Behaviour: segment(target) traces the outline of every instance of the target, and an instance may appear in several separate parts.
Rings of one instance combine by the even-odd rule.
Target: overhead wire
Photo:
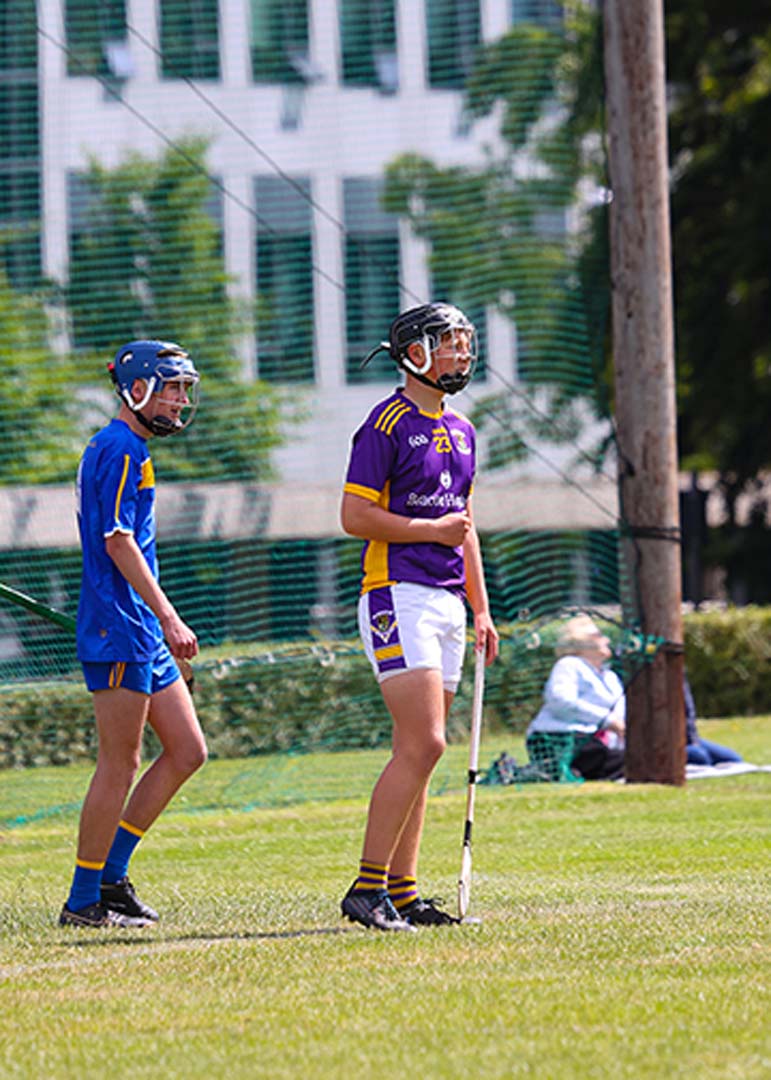
[[[358,241],[346,226],[308,191],[307,187],[301,184],[278,163],[275,158],[213,101],[192,78],[177,72],[174,77],[186,84],[191,91],[235,134],[259,156],[273,170],[276,175],[295,191],[297,195],[335,227],[343,238]],[[532,413],[542,420],[553,424],[555,419],[537,408],[527,395],[522,392],[501,373],[488,362],[487,369],[494,374],[510,393],[520,399]],[[159,60],[164,60],[163,52],[140,31],[127,20],[125,28]],[[397,273],[396,280],[400,293],[410,297],[418,303],[426,303],[426,299],[409,288]],[[387,267],[370,254],[369,259],[372,265],[393,272],[393,267]],[[262,223],[258,213],[250,207],[245,207]],[[343,292],[345,286],[335,280],[335,286]],[[589,456],[579,448],[579,454],[589,461]],[[244,204],[239,201],[243,209]]]
[[[255,208],[229,189],[221,179],[198,162],[173,138],[135,106],[128,102],[111,80],[86,68],[76,52],[38,24],[36,29],[40,35],[101,84],[103,89],[194,170],[205,176],[221,194],[255,220],[262,229],[274,236],[281,235]],[[222,109],[189,76],[178,74],[174,77],[183,82],[222,122],[260,157],[298,196],[336,228],[343,238],[359,242],[341,221],[309,193],[306,187],[285,171],[269,153]],[[617,515],[601,504],[589,492],[525,439],[521,439],[523,446],[564,482],[577,489],[603,513],[617,521]],[[521,390],[488,361],[485,368],[500,381],[509,394],[521,401],[534,416],[554,427],[554,417],[544,412],[533,403],[529,395]],[[310,263],[312,271],[341,293],[346,294],[346,286],[311,258]],[[164,55],[151,41],[127,20],[126,29],[160,60]],[[397,271],[395,279],[400,292],[420,304],[427,301],[406,286]],[[506,423],[486,402],[481,406],[505,431]],[[393,267],[385,267],[369,253],[368,258],[371,264],[393,274]],[[583,448],[577,448],[580,457],[595,466],[595,462]]]

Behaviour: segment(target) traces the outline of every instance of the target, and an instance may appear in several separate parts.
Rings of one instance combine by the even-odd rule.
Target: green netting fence
[[[639,640],[636,584],[622,561],[611,422],[603,373],[609,289],[602,144],[601,27],[593,5],[542,0],[377,0],[246,0],[219,6],[215,0],[0,1],[0,581],[72,616],[77,606],[80,569],[72,483],[82,445],[115,412],[104,365],[125,340],[154,336],[183,343],[202,372],[202,402],[196,422],[179,438],[154,442],[163,586],[201,640],[196,702],[214,755],[225,757],[367,747],[388,742],[390,725],[354,633],[359,545],[340,533],[337,510],[350,434],[398,378],[388,359],[359,366],[401,308],[442,298],[462,306],[478,325],[481,351],[478,375],[456,404],[477,423],[481,448],[475,500],[494,615],[503,632],[502,658],[488,679],[488,721],[521,731],[537,709],[560,621],[577,610],[591,610],[610,631],[627,681],[657,646]],[[70,634],[12,603],[0,605],[0,766],[64,762],[92,756],[95,742]],[[469,687],[462,686],[451,737],[465,737]]]

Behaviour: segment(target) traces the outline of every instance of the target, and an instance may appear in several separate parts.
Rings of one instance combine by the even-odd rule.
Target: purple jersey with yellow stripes
[[[465,511],[471,492],[475,466],[475,433],[472,424],[464,417],[448,408],[438,413],[425,413],[399,390],[377,405],[354,435],[344,491],[365,498],[394,513],[412,518],[438,518],[448,513]],[[366,543],[362,555],[362,592],[397,582],[409,582],[464,592],[465,573],[462,547],[453,548],[437,543],[393,543],[371,540]]]
[[[134,433],[125,422],[116,418],[89,441],[80,462],[77,484],[77,508],[83,558],[83,569],[77,621],[77,653],[80,661],[147,661],[154,657],[163,637],[158,619],[127,581],[107,553],[104,540],[116,533],[132,534],[154,577],[159,577],[155,545],[155,485],[153,469],[145,439]]]

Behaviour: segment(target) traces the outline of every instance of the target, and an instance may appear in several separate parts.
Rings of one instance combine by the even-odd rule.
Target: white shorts
[[[358,610],[359,628],[365,651],[379,682],[407,671],[422,668],[441,670],[445,690],[454,693],[460,680],[466,644],[466,612],[463,599],[448,590],[406,582],[371,590],[360,597]]]

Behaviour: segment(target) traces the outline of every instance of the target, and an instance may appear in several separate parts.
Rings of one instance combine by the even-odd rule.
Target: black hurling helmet
[[[387,351],[396,364],[424,384],[449,394],[455,394],[464,388],[472,377],[478,358],[476,333],[474,325],[460,309],[448,303],[436,302],[415,307],[400,314],[391,324],[388,341],[380,343],[364,360],[362,368],[380,351]],[[443,335],[454,330],[460,330],[469,335],[470,363],[465,373],[456,372],[443,374],[435,382],[426,375],[432,365],[432,353],[438,346]],[[408,356],[408,347],[414,343],[422,344],[425,358],[423,364],[419,366]]]

